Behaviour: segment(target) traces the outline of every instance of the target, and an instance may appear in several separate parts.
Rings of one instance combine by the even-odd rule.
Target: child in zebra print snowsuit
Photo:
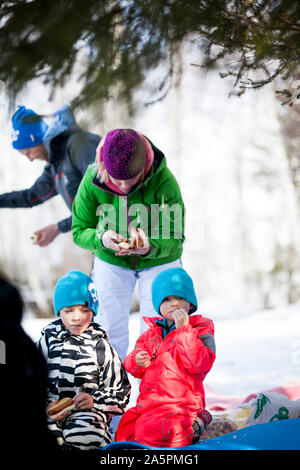
[[[70,397],[74,400],[76,407],[53,420],[48,418],[49,429],[54,433],[60,445],[75,447],[82,450],[89,450],[105,446],[112,441],[108,428],[111,416],[123,414],[129,400],[130,386],[126,372],[118,355],[114,349],[109,343],[105,330],[98,324],[91,321],[98,308],[98,298],[95,285],[89,276],[78,271],[71,271],[58,281],[54,294],[54,306],[56,315],[60,318],[52,322],[42,330],[42,335],[37,346],[44,352],[48,365],[48,376],[49,380],[47,405],[64,397]]]

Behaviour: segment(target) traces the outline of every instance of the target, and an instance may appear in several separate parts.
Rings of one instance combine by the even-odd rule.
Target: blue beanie
[[[36,146],[42,143],[45,134],[48,128],[47,124],[32,110],[27,108],[23,106],[19,106],[18,110],[14,114],[11,119],[13,129],[12,130],[12,147],[18,150]]]
[[[197,300],[192,279],[183,268],[171,268],[163,271],[157,275],[152,284],[152,302],[156,311],[160,314],[160,306],[166,296],[177,296],[182,298],[189,302],[193,307],[189,313],[191,314],[197,310]]]
[[[99,302],[98,301],[98,295],[96,286],[91,278],[87,275],[79,271],[72,270],[58,280],[54,292],[54,308],[57,316],[62,308],[74,305],[86,305],[93,311],[95,316],[97,314]]]

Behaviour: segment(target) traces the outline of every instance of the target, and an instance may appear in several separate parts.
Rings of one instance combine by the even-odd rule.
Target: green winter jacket
[[[91,165],[87,170],[80,184],[73,204],[72,229],[74,242],[82,248],[90,250],[103,261],[126,268],[137,270],[171,262],[179,258],[182,254],[182,246],[184,239],[184,206],[178,184],[175,178],[167,167],[165,156],[150,141],[154,154],[154,162],[144,181],[132,190],[129,194],[122,196],[118,194],[99,180],[97,176],[96,165]],[[104,247],[100,238],[104,231],[110,229],[122,234],[126,239],[129,235],[128,230],[129,224],[141,227],[149,238],[151,248],[147,255],[135,255],[115,256],[115,252]]]

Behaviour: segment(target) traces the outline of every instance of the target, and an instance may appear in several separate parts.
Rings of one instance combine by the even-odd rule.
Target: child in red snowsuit
[[[215,359],[214,327],[212,321],[199,315],[188,316],[197,310],[197,301],[192,280],[183,268],[171,268],[160,273],[155,279],[152,285],[152,299],[154,307],[161,317],[143,317],[149,327],[138,339],[134,349],[125,359],[125,367],[133,376],[141,379],[140,390],[136,406],[127,410],[120,421],[116,436],[116,441],[133,441],[150,446],[159,447],[182,447],[196,442],[211,419],[209,412],[205,408],[205,396],[203,382]]]

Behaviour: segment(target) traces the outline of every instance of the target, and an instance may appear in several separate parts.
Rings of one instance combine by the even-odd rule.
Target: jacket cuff
[[[105,232],[106,231],[101,231],[103,232],[97,233],[97,235],[100,241],[102,247],[105,248],[104,244],[103,243],[102,238]]]
[[[71,230],[72,222],[72,216],[70,216],[70,217],[59,222],[58,223],[58,229],[60,233],[65,233]]]

